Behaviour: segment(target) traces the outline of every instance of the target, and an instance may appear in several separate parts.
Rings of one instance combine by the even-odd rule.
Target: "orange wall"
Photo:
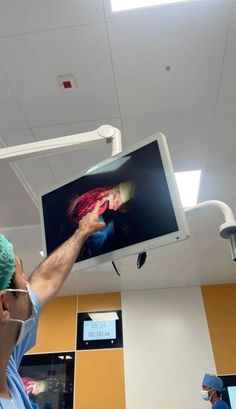
[[[76,351],[76,390],[74,407],[80,409],[125,409],[124,377],[123,349],[109,349],[105,350]]]
[[[74,408],[79,409],[125,409],[124,365],[123,349],[115,349],[93,350],[76,351],[75,358],[75,383]],[[41,315],[36,345],[29,353],[72,351],[76,350],[76,332],[77,312],[121,309],[121,300],[120,293],[86,295],[67,297],[58,297],[52,301]]]
[[[30,353],[65,351],[75,351],[76,316],[77,308],[77,296],[71,297],[57,297],[50,303],[40,316],[38,333],[37,336],[37,341],[35,347],[31,349]]]
[[[90,409],[94,408],[99,409],[125,409],[124,378],[124,362],[123,349],[105,349],[103,350],[95,350],[77,351],[76,356],[76,383],[75,408],[82,409]],[[84,295],[78,297],[78,312],[104,310],[121,309],[121,300],[120,293],[110,293],[106,294]]]
[[[227,284],[225,285],[209,285],[201,287],[202,293],[211,340],[216,366],[218,374],[232,374],[236,373],[236,356],[235,352],[236,344],[236,284]]]

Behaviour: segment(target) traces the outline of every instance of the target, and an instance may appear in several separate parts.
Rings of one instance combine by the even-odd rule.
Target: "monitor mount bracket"
[[[229,239],[230,248],[233,261],[236,261],[236,222],[232,209],[225,203],[221,201],[215,200],[211,200],[203,202],[202,202],[190,207],[184,209],[185,213],[187,213],[193,211],[198,210],[204,207],[211,207],[218,208],[224,217],[225,221],[224,223],[220,225],[220,236],[225,239]]]
[[[229,239],[230,248],[233,261],[236,261],[236,221],[232,209],[225,203],[221,201],[215,200],[210,200],[208,201],[202,202],[190,207],[184,208],[185,213],[193,211],[198,210],[205,207],[212,207],[217,208],[221,212],[224,217],[225,221],[220,227],[220,236],[225,239]],[[146,252],[143,252],[138,255],[137,264],[137,268],[141,268],[144,264],[147,256]]]

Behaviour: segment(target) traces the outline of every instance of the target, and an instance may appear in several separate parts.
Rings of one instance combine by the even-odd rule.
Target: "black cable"
[[[120,273],[119,273],[114,261],[112,261],[112,264],[114,268],[116,273],[117,273],[118,276],[120,276]]]

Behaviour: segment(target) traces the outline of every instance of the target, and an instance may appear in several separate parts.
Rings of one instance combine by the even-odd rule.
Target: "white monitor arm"
[[[36,156],[40,156],[51,153],[58,153],[80,148],[87,148],[105,141],[107,143],[112,143],[112,156],[121,152],[122,151],[121,136],[120,130],[109,125],[103,125],[96,130],[88,132],[56,138],[35,142],[2,148],[0,148],[0,160],[4,160],[9,162],[20,159],[23,159],[28,157],[32,158]]]
[[[225,219],[225,221],[220,227],[220,236],[225,239],[229,239],[230,246],[232,257],[233,260],[236,261],[236,221],[233,212],[229,206],[225,203],[221,201],[215,200],[211,200],[200,203],[196,205],[191,207],[185,208],[185,212],[188,212],[193,211],[199,209],[203,207],[215,207],[219,209],[223,215]]]

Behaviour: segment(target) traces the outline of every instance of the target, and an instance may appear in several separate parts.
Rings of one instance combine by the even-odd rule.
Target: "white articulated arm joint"
[[[205,207],[214,207],[219,209],[223,215],[225,220],[225,221],[220,227],[220,236],[225,239],[229,239],[232,257],[235,262],[236,260],[236,222],[232,209],[225,203],[221,201],[215,200],[210,200],[198,204],[194,206],[183,209],[187,212],[192,211]]]
[[[120,131],[120,130],[109,125],[104,125],[97,129],[99,136],[106,139],[108,143],[111,142],[112,142],[112,156],[122,152],[121,132]]]

